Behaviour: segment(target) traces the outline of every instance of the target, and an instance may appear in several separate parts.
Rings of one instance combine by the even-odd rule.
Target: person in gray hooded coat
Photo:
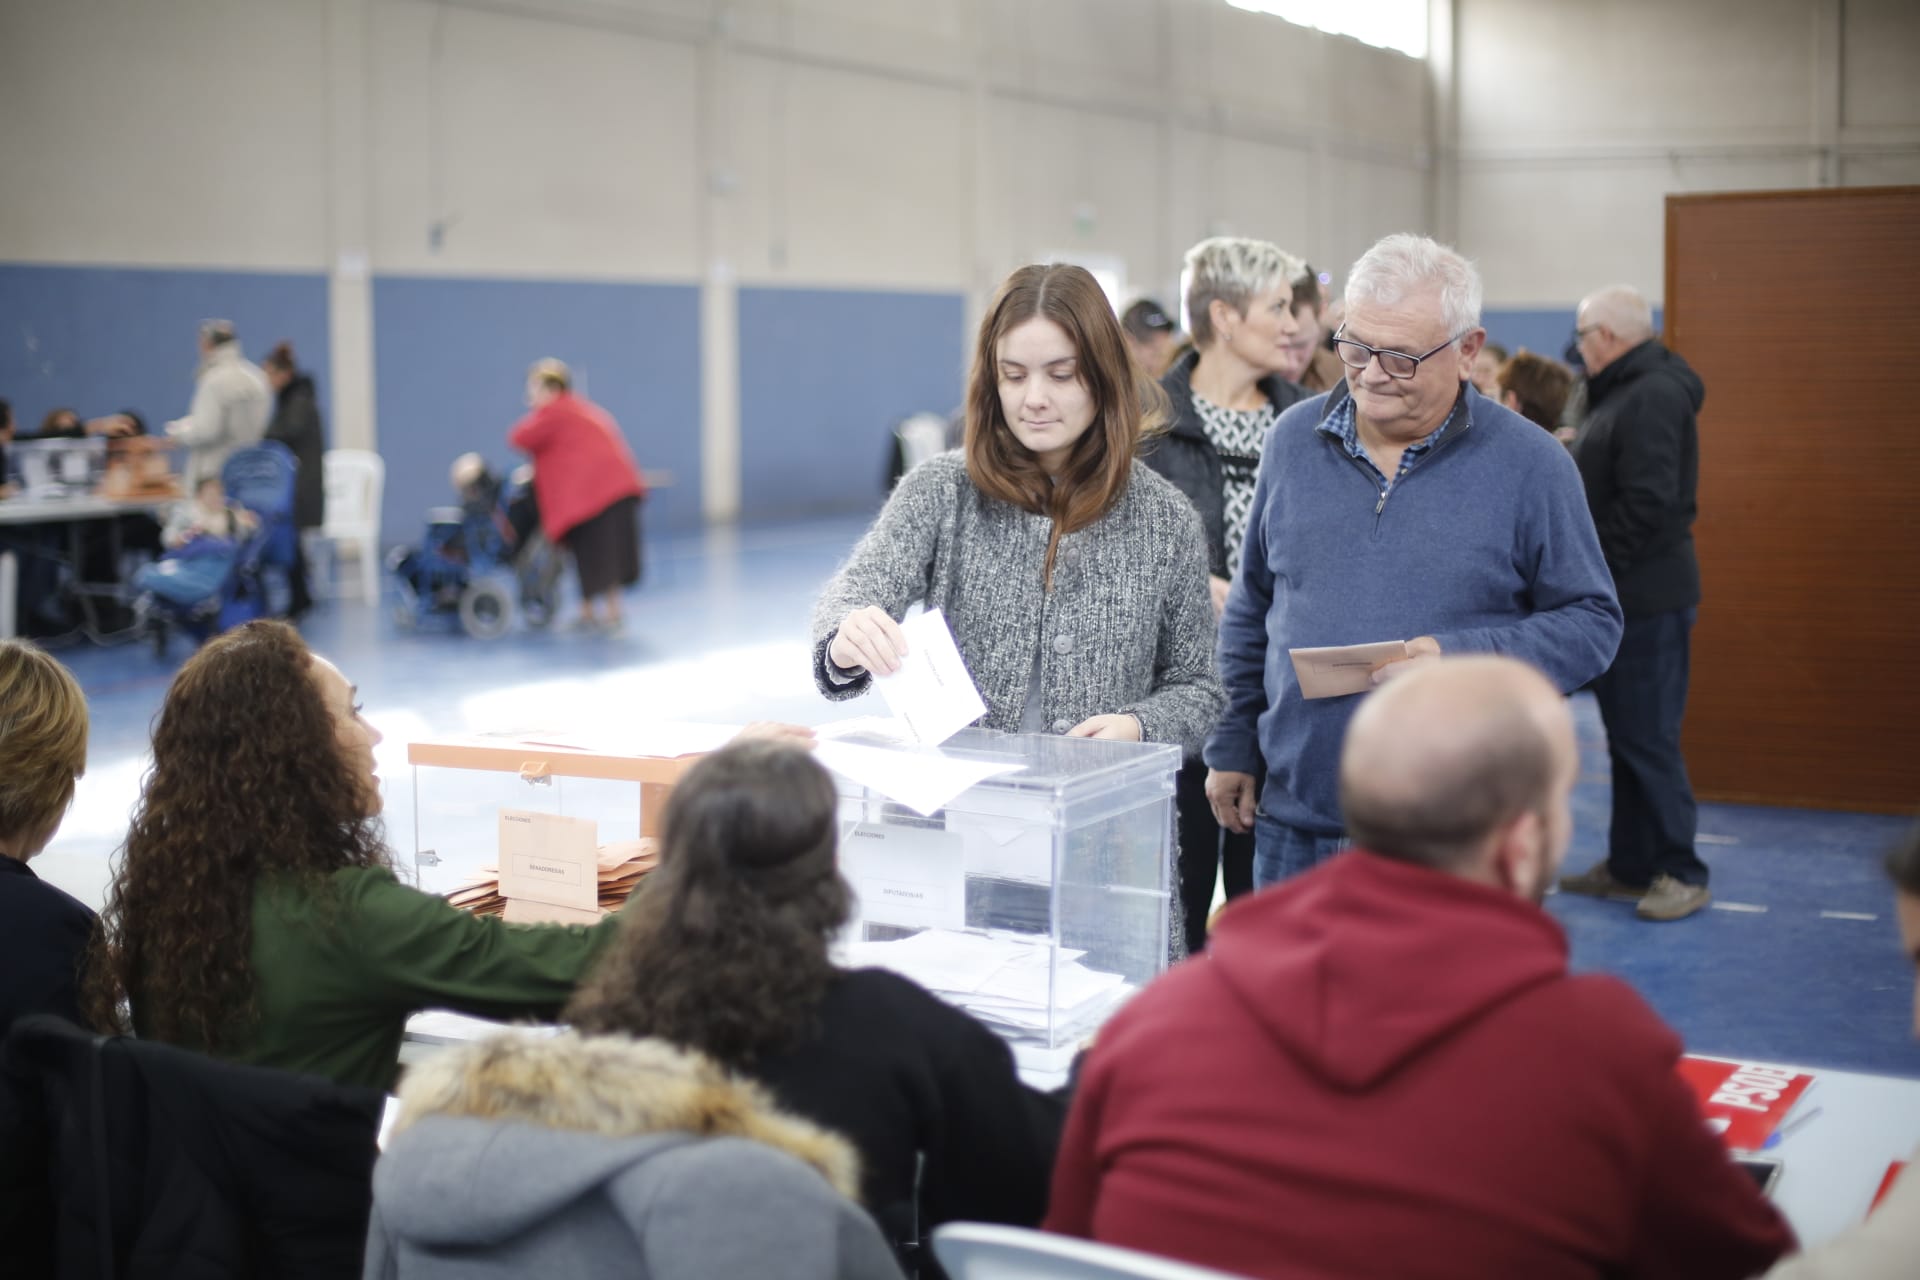
[[[412,1069],[402,1085],[395,1134],[375,1169],[365,1280],[455,1280],[484,1276],[623,1276],[641,1280],[709,1280],[713,1277],[777,1275],[795,1280],[902,1280],[898,1264],[871,1219],[849,1199],[858,1187],[858,1159],[844,1139],[778,1111],[760,1087],[728,1075],[709,1060],[658,1041],[513,1031],[447,1051]]]

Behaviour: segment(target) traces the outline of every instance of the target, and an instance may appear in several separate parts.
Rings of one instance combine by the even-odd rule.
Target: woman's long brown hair
[[[1158,429],[1166,414],[1166,399],[1159,387],[1132,360],[1113,309],[1096,279],[1082,267],[1065,264],[1020,267],[1002,284],[980,326],[969,379],[966,403],[965,454],[971,480],[985,495],[1053,520],[1042,577],[1049,585],[1061,537],[1099,521],[1123,498],[1142,434]],[[1033,453],[1021,444],[1004,417],[999,393],[998,346],[1013,329],[1033,318],[1048,318],[1066,333],[1076,349],[1077,376],[1095,401],[1095,421],[1074,445],[1058,477],[1049,477]]]
[[[252,957],[255,889],[264,876],[285,875],[305,880],[301,892],[325,894],[325,874],[346,867],[390,866],[378,819],[365,815],[365,780],[350,767],[339,745],[335,721],[311,675],[311,655],[300,635],[283,622],[253,621],[208,643],[182,667],[169,690],[153,732],[153,761],[131,823],[87,971],[87,1014],[100,1030],[120,1028],[119,1003],[130,999],[140,1034],[162,1041],[215,1051],[245,1035],[255,990]]]
[[[589,1033],[659,1037],[737,1068],[798,1042],[818,1021],[820,1005],[836,972],[828,956],[829,940],[849,919],[850,891],[837,866],[837,800],[833,782],[808,751],[783,742],[748,741],[726,747],[699,762],[679,781],[666,805],[659,868],[644,880],[625,913],[619,935],[569,1005],[564,1018]]]

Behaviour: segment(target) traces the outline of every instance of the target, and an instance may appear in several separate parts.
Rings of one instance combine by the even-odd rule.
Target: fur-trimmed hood
[[[418,1241],[441,1240],[476,1244],[506,1238],[642,1164],[709,1139],[744,1139],[776,1149],[814,1169],[838,1194],[853,1200],[859,1193],[858,1157],[849,1142],[779,1110],[760,1086],[734,1077],[704,1057],[652,1039],[513,1031],[442,1052],[409,1070],[399,1090],[401,1110],[388,1150],[375,1173],[376,1193],[389,1225]]]

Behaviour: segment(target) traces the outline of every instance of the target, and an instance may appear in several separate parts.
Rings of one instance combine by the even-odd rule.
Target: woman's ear
[[[1213,298],[1208,305],[1209,317],[1215,337],[1223,340],[1229,337],[1240,323],[1244,322],[1244,314],[1223,299]]]

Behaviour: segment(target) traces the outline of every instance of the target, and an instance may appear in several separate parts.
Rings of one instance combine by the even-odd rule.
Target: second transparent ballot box
[[[1073,1053],[1126,997],[1166,969],[1174,917],[1174,776],[1182,761],[1178,747],[967,729],[948,740],[938,751],[944,757],[1016,766],[1015,770],[979,781],[929,816],[892,801],[877,789],[837,776],[841,821],[840,864],[856,895],[855,915],[840,945],[843,964],[896,969],[971,1013],[1010,1041],[1024,1069],[1063,1071]]]
[[[556,904],[573,900],[565,889],[593,873],[578,867],[578,858],[523,858],[520,867],[503,865],[503,849],[517,824],[526,831],[565,830],[588,852],[618,849],[657,835],[664,805],[673,785],[698,755],[646,756],[574,747],[536,735],[477,735],[412,742],[407,749],[413,776],[414,862],[418,887],[443,896],[485,875],[500,872],[504,892],[516,870],[524,881],[550,878],[561,892],[536,897]]]

